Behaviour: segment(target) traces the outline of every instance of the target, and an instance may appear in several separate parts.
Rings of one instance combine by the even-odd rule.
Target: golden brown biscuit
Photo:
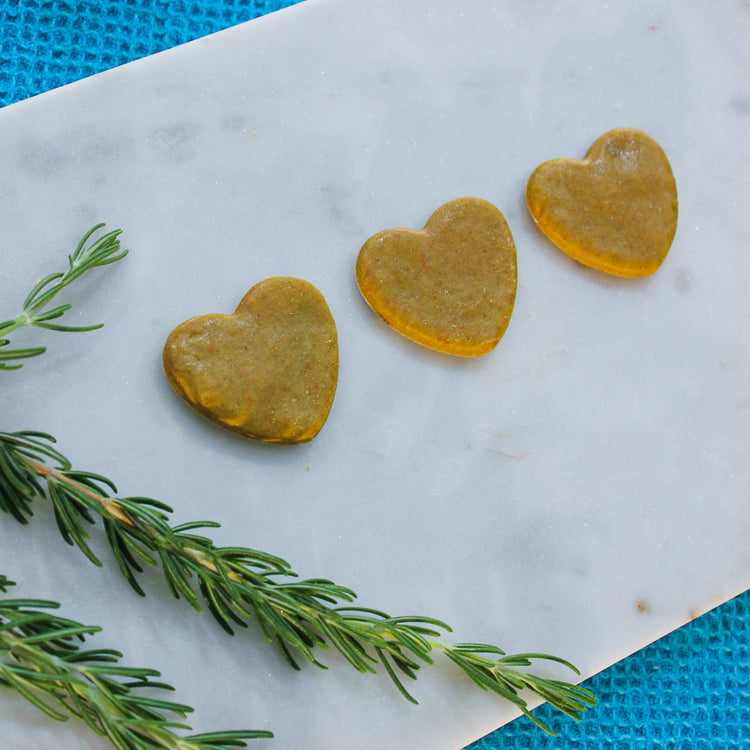
[[[659,144],[644,132],[631,128],[618,128],[602,135],[591,147],[583,160],[564,158],[545,162],[535,169],[527,183],[526,199],[530,213],[541,230],[552,242],[573,258],[590,267],[618,276],[637,277],[650,275],[660,267],[670,248],[676,231],[678,208],[676,184],[669,161]]]
[[[362,247],[356,263],[356,276],[361,293],[373,310],[398,332],[420,344],[444,353],[469,357],[485,354],[495,347],[507,328],[514,305],[517,283],[516,249],[505,216],[492,204],[482,199],[465,197],[446,203],[433,213],[422,230],[400,228],[383,231],[370,238]]]
[[[316,288],[304,280],[285,277],[273,277],[260,282],[250,289],[231,315],[213,314],[199,316],[183,322],[169,334],[163,352],[163,364],[167,378],[179,395],[200,414],[217,424],[241,435],[261,441],[277,443],[302,443],[314,438],[326,421],[336,390],[338,370],[338,349],[335,323],[324,298]]]

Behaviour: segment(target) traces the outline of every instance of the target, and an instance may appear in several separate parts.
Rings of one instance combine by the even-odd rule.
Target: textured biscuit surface
[[[195,317],[180,324],[169,334],[163,350],[163,365],[168,380],[180,396],[195,410],[213,422],[238,434],[264,442],[283,443],[305,443],[317,434],[327,419],[336,389],[338,373],[338,347],[335,323],[323,296],[314,286],[304,280],[286,277],[272,277],[257,284],[249,290],[232,314],[212,314]]]
[[[659,144],[644,132],[631,128],[618,128],[602,135],[591,147],[583,160],[564,158],[545,162],[535,169],[527,183],[526,198],[529,211],[540,229],[552,242],[569,255],[585,265],[610,274],[626,277],[641,277],[654,273],[666,258],[676,232],[678,211],[677,188],[669,161]]]
[[[422,230],[400,228],[387,230],[373,236],[361,247],[356,266],[356,277],[361,292],[368,304],[394,329],[417,343],[444,353],[467,357],[485,354],[495,347],[505,332],[513,310],[517,284],[517,270],[515,245],[504,215],[492,204],[479,198],[457,198],[437,208]]]

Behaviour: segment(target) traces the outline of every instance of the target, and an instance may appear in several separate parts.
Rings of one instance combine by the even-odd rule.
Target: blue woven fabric
[[[0,105],[5,105],[101,71],[174,46],[293,4],[298,0],[126,0],[0,0]]]
[[[750,591],[698,619],[585,683],[599,698],[601,704],[580,723],[572,722],[544,705],[535,714],[561,733],[557,738],[548,737],[526,719],[519,719],[470,746],[470,750],[510,750],[521,748],[540,750],[675,748],[693,750],[750,747]],[[0,105],[7,104],[290,5],[300,0],[0,0]]]
[[[536,709],[535,715],[561,734],[557,738],[542,734],[528,719],[519,719],[469,746],[468,750],[518,750],[525,747],[540,750],[580,750],[585,747],[600,750],[700,750],[750,748],[750,592],[746,592],[667,636],[584,683],[599,698],[599,705],[587,714],[580,723],[572,722],[547,706]]]

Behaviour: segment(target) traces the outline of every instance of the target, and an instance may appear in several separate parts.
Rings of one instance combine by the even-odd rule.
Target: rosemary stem
[[[26,312],[23,311],[14,318],[0,325],[0,337],[11,334],[12,333],[19,329],[32,324],[32,320]]]
[[[135,525],[122,510],[120,506],[115,500],[97,493],[90,488],[72,479],[59,470],[34,460],[26,456],[20,455],[19,460],[38,475],[46,480],[52,478],[82,493],[100,506],[107,515],[131,526]]]

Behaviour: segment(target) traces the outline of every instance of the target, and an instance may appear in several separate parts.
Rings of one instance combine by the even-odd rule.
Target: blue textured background
[[[600,703],[580,724],[568,720],[543,705],[536,715],[562,733],[558,738],[548,737],[525,719],[519,719],[470,746],[470,750],[533,748],[540,750],[572,750],[580,748],[685,748],[694,749],[750,747],[750,591],[651,645],[584,684],[599,696]],[[263,1],[259,0],[85,0],[0,0],[0,107],[8,104],[290,5],[300,0]]]

